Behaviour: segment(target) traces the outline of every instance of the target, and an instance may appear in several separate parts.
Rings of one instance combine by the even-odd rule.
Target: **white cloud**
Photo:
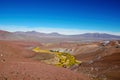
[[[0,25],[0,30],[4,30],[12,32],[19,31],[36,31],[40,32],[47,33],[57,32],[61,34],[71,35],[76,34],[90,33],[107,33],[116,35],[120,35],[120,32],[115,32],[101,31],[96,31],[92,30],[94,31],[90,30],[86,30],[74,29],[68,29],[58,28],[54,28],[40,27],[33,27],[23,26],[9,25]]]

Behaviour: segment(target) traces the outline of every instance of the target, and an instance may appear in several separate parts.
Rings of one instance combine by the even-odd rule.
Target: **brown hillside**
[[[22,42],[6,41],[0,41],[0,80],[89,80],[86,76],[72,71],[64,68],[58,67],[53,66],[42,63],[38,61],[32,60],[32,58],[30,57],[34,56],[35,53],[34,53],[29,49],[26,48],[26,46],[30,46],[29,47],[33,46],[37,46],[39,44],[32,42]]]

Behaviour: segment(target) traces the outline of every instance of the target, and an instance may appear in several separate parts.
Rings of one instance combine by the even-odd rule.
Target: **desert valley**
[[[11,32],[0,30],[0,80],[120,80],[120,75],[119,77],[120,71],[120,36],[117,36],[103,33],[89,33],[77,35],[64,35],[57,33],[50,33],[50,34],[35,32],[37,31],[19,32]],[[77,60],[79,64],[74,64]],[[59,66],[55,65],[55,64],[59,63]]]

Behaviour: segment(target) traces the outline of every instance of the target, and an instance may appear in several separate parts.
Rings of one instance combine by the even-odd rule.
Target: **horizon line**
[[[14,32],[32,32],[32,31],[40,33],[50,34],[54,33],[62,35],[75,35],[88,34],[96,34],[94,33],[99,34],[107,34],[111,35],[120,36],[120,35],[117,35],[108,33],[96,32],[89,32],[83,33],[79,34],[81,33],[77,34],[62,34],[58,32],[51,32],[49,33],[36,31],[35,30],[27,31],[13,31],[3,30],[1,31]],[[1,29],[0,28],[0,30],[1,30]]]
[[[70,29],[56,28],[42,27],[34,27],[22,26],[8,25],[0,25],[0,30],[3,30],[11,32],[21,31],[25,32],[30,31],[34,31],[44,33],[57,33],[65,35],[75,35],[89,33],[94,33],[105,34],[103,33],[107,34],[116,35],[120,36],[120,32],[116,32],[104,31],[90,30],[75,29]]]

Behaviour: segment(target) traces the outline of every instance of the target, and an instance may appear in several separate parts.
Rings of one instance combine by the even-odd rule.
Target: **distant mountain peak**
[[[0,29],[0,34],[7,34],[5,33],[9,34],[12,33],[7,31],[1,30]]]
[[[53,33],[49,33],[48,35],[55,36],[59,36],[63,35],[56,32],[51,32]]]
[[[51,34],[60,34],[56,32],[51,32],[53,33],[48,33]]]
[[[35,31],[30,31],[22,32],[24,31],[11,32],[0,30],[0,39],[4,39],[4,38],[9,40],[9,39],[13,40],[11,39],[15,40],[17,37],[17,39],[21,39],[28,40],[30,38],[32,40],[38,40],[36,41],[43,40],[43,42],[45,38],[45,40],[49,40],[50,36],[52,38],[50,39],[57,40],[55,39],[60,40],[58,39],[62,40],[60,39],[65,39],[69,41],[73,41],[76,40],[74,41],[87,40],[115,40],[113,39],[118,40],[120,40],[120,36],[108,34],[106,33],[89,33],[74,35],[63,35],[56,32],[48,33],[42,33]]]

